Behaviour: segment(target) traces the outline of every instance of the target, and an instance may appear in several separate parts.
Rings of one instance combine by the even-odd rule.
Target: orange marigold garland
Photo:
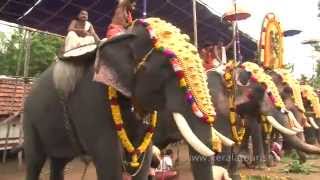
[[[123,147],[126,151],[132,155],[132,160],[131,158],[130,166],[137,168],[140,164],[138,161],[140,155],[146,151],[151,142],[157,122],[157,112],[155,111],[152,115],[150,124],[145,135],[143,139],[143,142],[136,148],[134,147],[127,134],[124,128],[123,123],[123,119],[122,119],[120,107],[117,100],[117,91],[113,88],[109,86],[108,91],[108,97],[110,101],[111,107],[111,111],[116,128],[118,136]]]

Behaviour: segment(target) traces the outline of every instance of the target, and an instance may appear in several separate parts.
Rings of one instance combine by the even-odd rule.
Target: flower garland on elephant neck
[[[264,132],[268,135],[267,136],[271,137],[270,136],[273,128],[271,124],[269,123],[268,122],[266,118],[266,116],[262,115],[261,114],[261,119]]]
[[[241,65],[240,66],[240,67],[249,72],[251,72],[252,76],[251,77],[251,81],[257,82],[263,85],[265,90],[266,91],[268,96],[275,106],[276,107],[283,113],[287,113],[284,102],[283,102],[278,90],[278,89],[272,80],[272,78],[264,72],[264,70],[256,64],[251,62],[246,62]]]
[[[278,74],[281,77],[282,83],[285,83],[292,89],[293,93],[293,97],[292,97],[296,106],[297,106],[300,111],[304,113],[305,111],[305,109],[303,103],[302,97],[300,84],[299,83],[288,70],[284,69],[274,69],[274,72]]]
[[[233,95],[229,95],[229,100],[230,118],[231,129],[233,137],[233,139],[238,143],[236,144],[241,145],[246,131],[244,121],[242,118],[241,122],[241,126],[239,130],[237,128],[237,115],[235,111],[235,100]]]
[[[239,145],[241,145],[246,131],[244,122],[242,119],[241,124],[241,126],[239,130],[237,128],[237,115],[235,111],[236,109],[235,105],[234,88],[236,87],[235,83],[236,84],[234,77],[234,71],[235,63],[230,61],[226,67],[226,68],[225,72],[223,76],[224,80],[224,83],[230,94],[229,95],[228,101],[229,105],[229,109],[230,113],[229,114],[230,118],[231,130],[233,138],[237,143]]]
[[[309,85],[301,85],[301,87],[302,97],[310,101],[311,105],[313,109],[313,111],[315,114],[316,118],[320,118],[320,104],[318,96],[314,90],[314,88]]]
[[[111,111],[117,132],[118,136],[123,147],[127,152],[131,154],[131,159],[130,166],[135,168],[139,167],[140,163],[138,161],[140,155],[144,153],[149,146],[151,142],[157,122],[157,112],[155,111],[152,115],[150,124],[145,135],[143,139],[143,142],[136,148],[134,147],[127,134],[127,133],[124,128],[123,123],[124,123],[121,114],[121,110],[117,100],[118,96],[117,95],[117,91],[113,88],[109,86],[108,91],[108,98],[110,102],[111,110]]]
[[[196,99],[192,94],[192,90],[187,84],[186,78],[184,77],[188,75],[188,74],[184,72],[182,67],[180,63],[180,61],[174,51],[162,46],[157,42],[161,41],[157,38],[157,35],[151,26],[146,20],[140,19],[135,22],[139,23],[145,27],[148,31],[151,39],[153,43],[154,48],[160,52],[167,58],[168,58],[173,69],[176,75],[179,80],[179,84],[180,88],[184,91],[185,95],[185,98],[187,102],[191,107],[193,112],[199,119],[205,123],[209,124],[211,126],[213,125],[215,112],[214,109],[211,110],[213,115],[209,115],[203,112],[203,111],[198,105]],[[211,104],[211,100],[210,98],[210,102]],[[160,18],[159,21],[161,21]]]

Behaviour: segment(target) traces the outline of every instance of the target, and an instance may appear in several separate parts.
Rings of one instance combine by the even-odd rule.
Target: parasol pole
[[[143,0],[143,18],[146,18],[147,16],[147,0]]]
[[[198,47],[198,43],[197,28],[197,19],[196,4],[196,0],[193,0],[193,21],[194,37],[194,44],[197,48]]]
[[[235,16],[235,21],[233,23],[233,38],[236,38],[233,43],[234,51],[234,61],[237,62],[237,16]],[[234,8],[235,15],[237,13],[236,0],[233,0]]]

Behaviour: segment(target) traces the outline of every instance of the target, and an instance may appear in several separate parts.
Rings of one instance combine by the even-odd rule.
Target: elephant
[[[255,156],[258,161],[262,161],[264,157],[263,134],[260,123],[260,114],[262,113],[267,116],[271,116],[284,126],[289,128],[288,121],[288,116],[283,113],[278,109],[274,105],[270,100],[268,93],[265,90],[262,84],[251,80],[251,73],[244,70],[239,65],[235,72],[238,83],[236,84],[237,90],[235,101],[237,113],[243,117],[247,126],[247,134],[251,134],[253,136],[253,140]],[[228,98],[233,92],[228,90],[223,75],[225,71],[222,72],[217,70],[211,70],[207,72],[208,80],[208,85],[213,102],[216,109],[216,122],[214,123],[214,127],[228,138],[233,139],[233,135],[231,130],[230,115],[230,108],[228,102]],[[173,121],[171,116],[170,118],[170,113],[164,111],[159,114],[161,120],[158,128],[160,128],[155,135],[154,144],[162,149],[171,142],[179,141],[182,138],[174,123],[169,123]],[[239,162],[239,146],[246,148],[246,135],[241,145],[235,145],[232,147],[223,145],[222,152],[217,154],[215,158],[215,164],[226,168],[233,179],[239,179],[240,177],[238,172]],[[283,135],[290,143],[295,143],[295,147],[302,148],[305,144],[295,136],[289,135]],[[163,122],[167,121],[169,122],[163,124],[164,128],[161,127]],[[320,148],[313,150],[319,152],[320,152]],[[248,84],[247,86],[243,86],[243,84]]]
[[[304,137],[303,126],[304,128],[306,121],[307,123],[307,119],[304,113],[305,112],[301,95],[301,90],[300,92],[293,92],[295,91],[299,91],[300,89],[301,88],[294,90],[292,86],[293,83],[294,83],[299,86],[300,85],[296,82],[291,82],[290,86],[289,82],[285,82],[284,80],[285,72],[282,70],[278,70],[278,72],[270,70],[267,70],[267,73],[271,76],[279,91],[282,99],[286,106],[286,109],[293,113],[294,118],[292,118],[292,121],[291,126],[296,129],[298,133],[297,134],[299,138],[303,141],[305,141],[305,135]],[[297,151],[299,158],[300,162],[303,163],[305,162],[307,157],[305,153],[301,151]],[[289,74],[286,76],[290,76]],[[293,81],[295,80],[290,80]]]
[[[302,85],[301,88],[306,92],[302,93],[303,103],[306,110],[306,115],[309,122],[305,128],[305,132],[306,142],[310,143],[311,144],[315,144],[320,142],[320,126],[319,115],[315,114],[318,112],[315,112],[313,106],[318,107],[315,105],[313,105],[313,103],[317,103],[317,100],[319,103],[318,97],[316,94],[311,92],[307,93],[309,91],[315,91],[311,87],[306,85]],[[312,103],[312,97],[308,97],[313,95],[315,99],[314,99]]]
[[[212,180],[212,157],[214,153],[212,149],[212,127],[200,120],[194,112],[185,98],[185,94],[179,84],[179,78],[173,68],[167,56],[159,50],[154,48],[154,42],[148,29],[144,23],[135,23],[128,32],[108,40],[98,47],[96,54],[96,61],[94,55],[89,55],[62,60],[58,60],[52,65],[38,78],[24,104],[24,145],[26,161],[26,180],[38,180],[40,172],[46,159],[50,159],[50,180],[63,180],[63,170],[66,164],[76,157],[84,155],[89,156],[95,166],[98,180],[122,180],[122,167],[126,165],[126,160],[130,154],[123,154],[117,135],[118,126],[114,125],[111,107],[115,102],[107,97],[111,86],[118,91],[118,103],[120,107],[125,129],[135,147],[142,141],[148,122],[144,125],[138,116],[142,117],[146,114],[165,109],[171,114],[178,125],[181,121],[189,134],[181,133],[189,144],[189,148],[191,159],[197,159],[191,157],[200,157],[201,161],[191,161],[194,180]],[[137,170],[129,167],[128,172],[140,172],[132,179],[146,180],[151,160],[151,152],[149,147],[140,157],[142,167]],[[191,76],[195,79],[201,79],[201,72],[205,75],[201,68],[190,70],[184,73],[192,73],[196,70],[197,76]],[[202,92],[210,92],[204,81],[197,89]],[[104,80],[99,82],[93,81],[98,73]]]

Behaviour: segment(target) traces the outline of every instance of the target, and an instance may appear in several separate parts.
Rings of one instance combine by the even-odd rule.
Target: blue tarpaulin
[[[72,19],[76,17],[80,9],[86,9],[89,13],[89,20],[94,26],[100,37],[104,36],[107,25],[109,24],[115,8],[117,4],[117,0],[41,0],[0,0],[0,20],[11,22],[48,32],[65,35],[67,30],[68,25]],[[154,16],[162,18],[181,28],[183,32],[188,34],[192,39],[193,33],[192,0],[147,0],[147,8],[148,16]],[[221,18],[213,14],[204,6],[198,3],[197,7],[198,37],[199,45],[202,46],[208,42],[215,42],[221,38],[228,42],[232,36],[232,31],[231,24],[227,23],[221,21]],[[253,58],[256,50],[256,43],[242,32],[240,37],[241,45],[241,49],[242,53],[245,58]],[[142,18],[143,0],[137,0],[137,9],[134,15],[135,18]],[[29,13],[24,16],[25,13],[32,8],[34,7]],[[34,6],[38,1],[38,5]]]

